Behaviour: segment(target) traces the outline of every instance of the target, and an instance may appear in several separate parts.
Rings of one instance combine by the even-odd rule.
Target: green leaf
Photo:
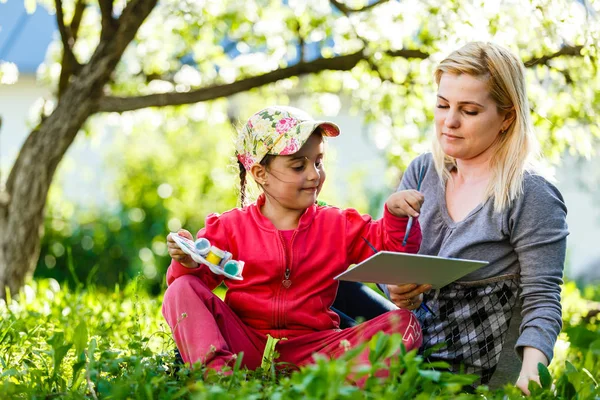
[[[389,336],[379,333],[371,339],[370,348],[371,350],[369,354],[369,360],[372,365],[383,358],[389,347],[390,341]]]
[[[69,343],[67,344],[54,349],[54,366],[53,375],[55,376],[59,373],[60,369],[60,367],[65,357],[72,345],[73,344]]]
[[[577,368],[570,362],[569,361],[565,361],[565,370],[567,375],[573,374],[578,372]]]
[[[577,347],[584,349],[588,349],[594,341],[598,340],[598,333],[590,330],[582,326],[576,326],[574,327],[570,327],[565,330],[570,340],[571,345]]]
[[[75,329],[75,333],[74,334],[73,339],[75,346],[76,355],[78,356],[83,353],[84,353],[86,348],[88,337],[87,325],[86,325],[85,321],[81,321]]]
[[[72,367],[72,377],[71,390],[72,390],[77,387],[82,378],[81,379],[79,375],[81,371],[86,364],[86,361],[79,361],[81,362],[74,363]]]
[[[541,394],[544,390],[537,382],[533,380],[529,380],[528,383],[528,388],[530,392],[531,396],[535,398],[536,396]]]
[[[464,375],[446,372],[442,372],[443,380],[450,383],[457,383],[463,385],[470,385],[477,381],[481,377],[473,374],[469,375]]]
[[[65,337],[63,332],[55,332],[52,337],[47,340],[48,344],[50,344],[52,348],[53,360],[53,376],[56,376],[58,373],[63,360],[69,350],[72,346],[72,343],[65,342]]]
[[[596,387],[598,387],[598,383],[595,379],[593,375],[588,369],[584,368],[582,368],[582,372],[584,372],[592,381]]]
[[[434,382],[439,382],[440,379],[442,375],[442,373],[438,371],[430,370],[419,370],[418,372],[421,377],[425,378]]]
[[[87,367],[91,369],[91,364],[94,362],[94,353],[96,350],[97,344],[96,339],[92,339],[90,342],[87,352],[88,360],[90,364],[90,366]]]
[[[423,368],[440,369],[448,369],[450,368],[450,364],[446,362],[442,361],[433,361],[435,362],[431,362],[423,364]]]
[[[14,368],[10,368],[2,373],[2,375],[0,375],[0,377],[5,378],[3,377],[17,376],[19,375],[19,371],[18,370]]]
[[[550,389],[552,384],[552,378],[549,372],[547,367],[543,364],[542,363],[538,363],[538,372],[540,377],[540,381],[542,388],[546,389]]]
[[[7,335],[10,331],[12,327],[15,323],[17,321],[12,321],[0,334],[0,345],[1,345]]]
[[[74,264],[73,259],[72,251],[71,247],[67,247],[67,265],[72,277],[74,281],[78,287],[82,284],[81,283],[76,273]]]
[[[594,341],[590,344],[589,349],[591,353],[597,356],[600,356],[600,337],[599,339]]]
[[[571,383],[569,380],[569,374],[565,370],[565,374],[559,377],[556,383],[556,395],[561,398],[570,399],[574,397],[576,393],[575,387]]]

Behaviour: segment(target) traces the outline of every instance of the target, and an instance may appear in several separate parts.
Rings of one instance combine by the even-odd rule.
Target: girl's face
[[[303,210],[315,203],[325,180],[326,176],[323,164],[324,146],[322,135],[317,132],[312,134],[299,151],[291,155],[281,156],[275,156],[266,170],[266,184],[262,185],[265,193],[285,208],[297,210]]]
[[[437,138],[445,154],[460,160],[470,160],[491,152],[494,144],[502,131],[507,129],[512,121],[514,113],[499,113],[495,102],[491,97],[485,80],[466,74],[459,75],[444,73],[441,78],[439,83],[436,108],[434,113]]]

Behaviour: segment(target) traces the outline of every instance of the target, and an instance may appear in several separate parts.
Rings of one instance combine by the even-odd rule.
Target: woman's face
[[[445,154],[459,160],[471,160],[490,152],[494,143],[502,131],[508,128],[513,117],[507,118],[507,113],[499,113],[495,102],[491,97],[488,89],[486,80],[466,74],[457,75],[448,73],[443,73],[438,87],[437,102],[434,114],[437,138]]]

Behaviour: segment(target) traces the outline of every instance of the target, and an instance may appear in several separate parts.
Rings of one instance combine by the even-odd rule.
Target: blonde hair
[[[525,67],[521,60],[505,48],[491,43],[471,42],[452,53],[439,64],[434,73],[436,83],[439,85],[442,75],[446,73],[457,75],[466,74],[474,77],[487,78],[489,92],[499,111],[504,113],[514,110],[515,117],[506,131],[501,133],[496,144],[496,150],[489,161],[492,175],[485,194],[485,200],[494,196],[494,210],[502,211],[522,193],[524,175],[525,171],[533,170],[535,161],[539,157],[538,143],[534,132],[526,90],[525,75]],[[432,144],[433,158],[436,170],[443,184],[450,178],[449,166],[456,166],[456,160],[443,152],[436,137]]]

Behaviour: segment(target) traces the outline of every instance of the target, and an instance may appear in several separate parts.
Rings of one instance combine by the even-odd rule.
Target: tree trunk
[[[29,135],[20,152],[7,182],[6,191],[10,197],[0,212],[0,296],[4,296],[5,285],[13,293],[21,287],[26,276],[34,271],[39,254],[41,232],[43,224],[44,208],[48,191],[57,166],[78,132],[92,112],[97,99],[89,90],[75,90],[70,88],[60,101],[56,110],[35,130]]]
[[[157,0],[130,0],[118,21],[113,21],[115,26],[112,32],[103,32],[101,40],[91,59],[72,80],[60,98],[56,108],[27,138],[7,179],[5,195],[0,204],[0,298],[6,298],[5,287],[14,294],[23,285],[27,275],[32,274],[39,256],[40,242],[43,226],[45,204],[52,179],[59,163],[79,131],[90,116],[96,112],[104,88],[127,46],[133,39],[139,28],[156,4]]]

